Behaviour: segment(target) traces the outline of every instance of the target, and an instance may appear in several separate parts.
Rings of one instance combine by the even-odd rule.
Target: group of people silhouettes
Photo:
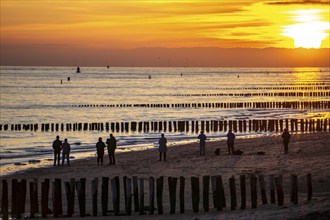
[[[114,165],[115,163],[115,151],[117,147],[117,141],[113,134],[110,134],[110,136],[106,141],[107,147],[105,144],[102,140],[102,137],[99,137],[97,144],[96,142],[97,156],[97,164],[99,165],[103,165],[104,150],[106,147],[108,151],[109,161],[109,165]]]
[[[52,147],[54,151],[54,166],[56,166],[56,162],[59,167],[60,165],[60,155],[62,150],[62,166],[64,165],[65,157],[67,160],[67,165],[70,166],[70,154],[71,148],[69,143],[68,142],[67,138],[65,138],[63,142],[58,139],[61,137],[57,136],[53,143]]]
[[[109,165],[115,164],[115,151],[117,147],[117,139],[111,134],[104,144],[102,137],[99,137],[97,144],[96,142],[97,162],[98,165],[103,165],[104,150],[106,147],[108,151],[109,161]],[[67,165],[70,166],[70,154],[71,148],[66,137],[63,142],[59,140],[59,136],[57,136],[52,145],[54,152],[54,166],[60,165],[60,155],[62,150],[62,165],[63,167],[66,157],[67,161]],[[167,144],[167,140],[162,133],[158,143],[159,144],[158,148],[159,154],[159,161],[163,160],[166,161]],[[227,138],[227,148],[228,154],[235,154],[234,145],[235,135],[230,129],[226,136]],[[203,131],[201,131],[198,137],[199,141],[199,147],[200,155],[205,155],[205,147],[207,138]],[[282,135],[284,149],[284,153],[288,155],[288,147],[289,141],[291,136],[286,127]]]

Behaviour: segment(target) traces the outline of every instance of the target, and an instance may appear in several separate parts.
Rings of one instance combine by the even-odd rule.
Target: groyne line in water
[[[167,103],[169,104],[162,103],[158,103],[123,104],[88,104],[72,105],[72,107],[85,108],[98,107],[121,108],[222,108],[226,109],[237,108],[270,108],[275,109],[273,108],[280,109],[286,108],[297,109],[326,109],[330,108],[330,101],[284,101],[280,102],[230,102],[232,103],[224,102],[202,103]]]
[[[330,97],[330,91],[319,91],[317,92],[264,92],[250,93],[252,92],[246,93],[208,93],[210,94],[205,93],[201,94],[202,93],[196,94],[176,94],[172,96],[241,96],[245,97],[254,96],[265,96],[274,97],[274,96],[287,97]]]
[[[48,132],[71,131],[77,132],[90,131],[103,131],[120,133],[137,132],[142,132],[146,133],[151,132],[176,132],[195,133],[202,130],[208,133],[211,132],[226,132],[231,129],[235,132],[282,132],[286,128],[292,132],[305,132],[326,131],[330,131],[330,118],[323,119],[266,119],[260,120],[256,119],[250,120],[208,120],[196,121],[192,120],[178,121],[142,121],[120,122],[109,122],[101,123],[97,122],[91,123],[53,123],[31,124],[0,124],[0,131],[5,131],[9,130],[14,131],[35,131]]]

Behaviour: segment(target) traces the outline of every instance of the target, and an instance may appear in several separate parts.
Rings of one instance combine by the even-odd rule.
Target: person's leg
[[[200,155],[202,155],[202,144],[200,144]]]
[[[109,153],[110,164],[113,164],[113,159],[112,152],[110,150]]]
[[[57,155],[58,159],[58,167],[60,164],[60,153],[59,151]]]
[[[98,153],[97,155],[97,163],[99,166],[100,159],[100,155]]]
[[[113,164],[115,164],[115,150],[113,150],[112,153]]]
[[[101,165],[103,165],[103,159],[104,155],[102,154],[100,159],[101,161]]]
[[[67,158],[67,165],[70,166],[69,155],[71,153],[68,153],[66,154]]]
[[[54,164],[52,165],[56,166],[57,157],[57,153],[55,151],[54,154]]]
[[[205,155],[205,144],[203,144],[203,150],[202,148],[203,152],[203,155]]]
[[[162,152],[159,152],[159,161],[161,161],[162,156]]]
[[[230,154],[230,150],[231,148],[229,143],[227,143],[227,149],[229,156]]]
[[[112,164],[111,151],[109,148],[108,150],[109,164]]]
[[[288,154],[288,142],[284,142],[284,153],[287,154]]]
[[[164,152],[164,161],[166,161],[166,152]]]
[[[66,157],[66,154],[64,153],[62,153],[62,166],[64,166],[64,162]]]

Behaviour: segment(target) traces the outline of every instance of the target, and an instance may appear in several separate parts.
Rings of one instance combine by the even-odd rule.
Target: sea
[[[71,160],[95,156],[95,145],[99,137],[108,138],[110,131],[118,141],[117,153],[145,149],[156,149],[158,139],[163,132],[167,138],[169,143],[178,147],[180,143],[197,142],[198,130],[181,131],[157,130],[129,130],[121,129],[112,131],[105,130],[53,130],[41,131],[41,124],[94,123],[111,123],[164,121],[168,122],[181,121],[190,121],[276,119],[319,119],[330,118],[329,108],[310,108],[244,107],[218,108],[206,105],[193,106],[194,103],[238,103],[314,101],[329,101],[330,68],[205,68],[129,67],[80,67],[80,73],[75,72],[77,67],[54,67],[0,66],[0,123],[3,127],[0,131],[0,146],[1,176],[19,171],[25,173],[29,169],[53,165],[52,142],[58,134],[62,140],[66,137],[71,145]],[[260,131],[236,131],[237,139],[266,135],[278,135],[280,132]],[[3,126],[16,124],[39,124],[39,128],[35,130],[5,130]],[[225,139],[227,131],[210,131],[206,133],[210,141]],[[174,105],[184,103],[189,105]]]

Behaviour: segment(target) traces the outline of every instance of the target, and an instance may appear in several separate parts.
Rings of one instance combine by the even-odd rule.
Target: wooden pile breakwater
[[[201,103],[147,103],[125,104],[86,104],[74,105],[71,107],[84,108],[218,108],[222,109],[245,108],[260,108],[283,109],[287,108],[296,109],[330,109],[330,101],[324,101],[290,101],[268,102],[233,102],[229,103],[225,102]]]
[[[258,92],[232,93],[208,93],[200,94],[202,93],[196,94],[183,94],[173,95],[176,96],[183,96],[187,97],[191,96],[196,97],[225,96],[232,96],[245,97],[256,96],[260,96],[277,97],[275,96],[284,97],[329,97],[330,95],[330,91],[304,92],[291,91],[289,92]]]
[[[302,176],[303,184],[298,185],[298,176],[293,174],[290,177],[290,186],[284,186],[282,175],[275,176],[271,175],[267,179],[261,174],[257,176],[253,174],[248,175],[240,174],[238,182],[234,175],[229,178],[228,184],[224,184],[222,175],[195,177],[186,178],[182,176],[178,177],[167,177],[167,185],[165,177],[138,178],[137,176],[130,177],[124,176],[121,182],[118,176],[111,178],[102,176],[100,183],[98,178],[94,178],[88,187],[86,178],[65,180],[59,179],[45,179],[40,186],[37,178],[31,181],[14,179],[11,180],[11,196],[8,185],[10,180],[2,179],[2,191],[1,212],[3,220],[13,216],[18,219],[40,217],[44,218],[48,216],[58,217],[87,216],[128,215],[157,215],[171,214],[191,212],[196,213],[200,212],[219,211],[226,209],[234,210],[238,208],[243,210],[249,208],[256,209],[259,205],[270,204],[285,205],[285,192],[290,192],[290,203],[297,205],[299,201],[311,201],[313,192],[312,183],[312,176],[309,172],[306,177]],[[303,196],[298,196],[298,186],[305,185]],[[29,207],[25,207],[27,198],[29,198]],[[168,199],[164,199],[164,193],[168,193]],[[109,211],[110,200],[113,208]],[[74,203],[78,200],[78,206]],[[226,198],[229,194],[230,199]]]
[[[138,132],[142,132],[146,133],[151,132],[177,132],[194,133],[202,130],[206,132],[226,132],[231,129],[235,132],[282,132],[285,127],[291,132],[305,132],[326,131],[330,131],[330,118],[326,118],[324,119],[269,119],[237,120],[224,120],[190,121],[142,121],[120,122],[109,122],[101,123],[97,122],[89,123],[53,123],[31,124],[0,124],[0,131],[5,131],[9,130],[14,131],[38,131],[45,132],[76,131],[80,132],[87,131],[108,131],[119,133]]]

